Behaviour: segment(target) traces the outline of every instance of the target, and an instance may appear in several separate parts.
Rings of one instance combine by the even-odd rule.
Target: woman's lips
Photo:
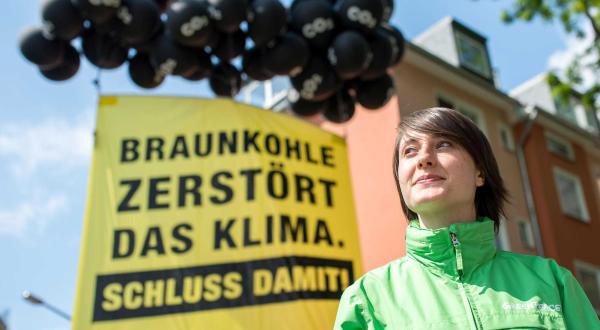
[[[445,179],[438,177],[433,178],[421,179],[416,182],[415,185],[418,184],[426,184],[435,182],[439,181],[443,181]]]

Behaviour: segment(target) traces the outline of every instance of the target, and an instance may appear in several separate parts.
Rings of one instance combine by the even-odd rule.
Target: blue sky
[[[21,291],[28,289],[71,315],[73,307],[87,180],[89,169],[97,92],[92,82],[98,72],[84,59],[79,73],[68,82],[56,83],[46,80],[20,55],[17,44],[19,35],[26,27],[40,24],[40,3],[36,0],[5,1],[5,14],[0,25],[0,84],[2,99],[0,115],[0,315],[8,309],[8,329],[69,329],[69,324],[47,310],[27,304],[20,297]],[[511,1],[485,0],[429,0],[419,1],[397,0],[392,21],[410,40],[444,16],[453,16],[487,37],[493,65],[500,75],[501,89],[507,91],[548,68],[550,57],[557,64],[567,53],[562,51],[568,42],[558,26],[539,22],[529,24],[519,23],[507,26],[498,21],[500,10],[510,5]],[[129,81],[126,69],[122,68],[101,74],[102,93],[137,94],[144,93],[212,97],[206,83],[193,83],[170,77],[159,89],[147,92],[136,87]]]

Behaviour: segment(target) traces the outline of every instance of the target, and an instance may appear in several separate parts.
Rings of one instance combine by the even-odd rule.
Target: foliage
[[[562,102],[568,102],[571,96],[577,96],[587,108],[598,109],[600,101],[600,0],[513,0],[512,7],[502,12],[501,19],[506,23],[511,23],[517,20],[529,22],[538,17],[543,20],[551,22],[558,19],[566,32],[582,40],[587,38],[591,41],[582,52],[578,53],[562,73],[554,71],[548,75],[548,81],[553,90],[553,94]],[[591,25],[591,34],[584,29],[585,24]],[[589,79],[583,79],[586,71]]]

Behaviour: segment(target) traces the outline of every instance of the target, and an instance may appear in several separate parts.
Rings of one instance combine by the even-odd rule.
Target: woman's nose
[[[418,164],[418,168],[430,167],[433,166],[434,162],[433,158],[430,152],[423,152],[419,157]]]

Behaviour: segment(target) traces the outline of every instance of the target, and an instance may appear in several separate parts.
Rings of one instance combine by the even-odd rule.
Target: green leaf
[[[544,5],[539,8],[539,12],[543,19],[547,21],[549,21],[553,19],[554,17],[554,15],[550,7]]]
[[[535,14],[535,12],[533,9],[529,8],[522,8],[522,10],[519,10],[516,14],[516,16],[520,19],[527,21],[531,21]]]
[[[585,12],[585,5],[582,0],[577,0],[573,2],[571,6],[571,10],[576,13],[581,13]]]
[[[509,14],[508,11],[504,10],[503,10],[500,15],[500,18],[502,22],[509,24],[513,22],[514,21],[514,17]]]
[[[584,107],[590,109],[594,108],[594,98],[593,94],[585,93],[582,96],[581,101]]]
[[[559,78],[556,74],[552,73],[549,73],[546,78],[547,81],[550,86],[553,87],[559,85],[561,82]]]

